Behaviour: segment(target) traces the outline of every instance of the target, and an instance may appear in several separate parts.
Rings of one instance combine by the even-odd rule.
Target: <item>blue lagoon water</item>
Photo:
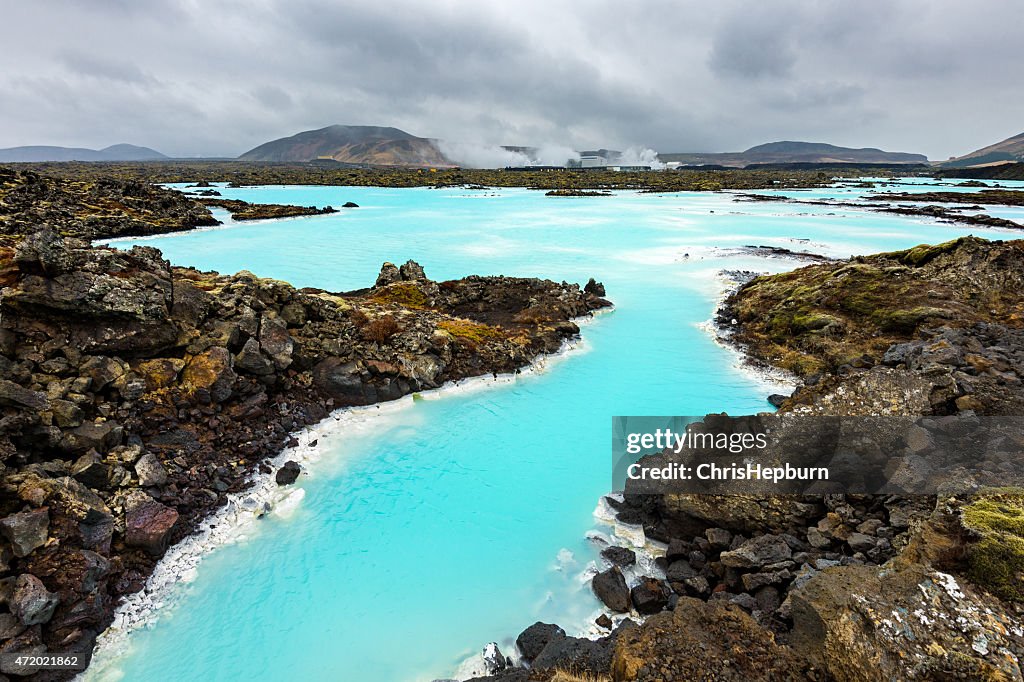
[[[344,291],[371,285],[383,261],[417,260],[435,280],[478,274],[537,276],[583,283],[592,276],[604,282],[616,308],[583,328],[583,344],[543,370],[472,392],[448,392],[436,400],[404,401],[401,409],[384,409],[360,428],[334,431],[320,440],[321,458],[299,482],[306,495],[290,514],[271,514],[248,528],[244,539],[214,551],[200,563],[195,578],[170,590],[154,626],[132,631],[120,653],[101,654],[87,678],[99,680],[429,680],[453,675],[461,661],[494,639],[507,654],[517,633],[537,619],[583,629],[599,611],[581,574],[598,553],[585,534],[595,527],[594,506],[610,486],[609,417],[618,414],[692,414],[763,411],[772,386],[738,366],[738,355],[717,344],[702,324],[710,319],[724,283],[716,274],[721,270],[779,271],[800,265],[791,261],[763,259],[728,251],[747,244],[765,244],[842,256],[943,241],[968,232],[1012,239],[1006,231],[966,229],[862,211],[775,203],[739,203],[728,193],[645,194],[626,192],[600,198],[553,198],[530,190],[402,189],[334,187],[261,187],[220,190],[228,199],[308,205],[358,203],[360,208],[331,215],[243,224],[170,236],[113,242],[123,248],[135,243],[158,246],[173,263],[230,272],[244,269],[304,286]]]

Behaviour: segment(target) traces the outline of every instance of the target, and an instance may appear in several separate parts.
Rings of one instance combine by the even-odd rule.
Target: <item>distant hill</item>
[[[841,163],[864,164],[928,164],[927,157],[920,154],[889,152],[874,148],[847,148],[824,143],[815,143],[795,141],[779,141],[755,146],[742,152],[732,153],[677,153],[659,154],[659,159],[664,162],[679,162],[685,165],[718,165],[730,167],[742,167],[755,164],[818,164]]]
[[[400,166],[450,166],[455,165],[445,157],[433,140],[417,137],[393,127],[333,125],[321,129],[302,132],[292,136],[267,142],[241,155],[240,160],[268,162],[305,162],[328,158],[342,163]]]
[[[1000,142],[977,150],[968,154],[954,158],[942,164],[943,167],[971,167],[1019,162],[1024,161],[1024,132]]]
[[[53,146],[24,146],[0,149],[0,162],[50,162],[73,161],[126,161],[161,160],[169,158],[153,149],[127,144],[117,144],[99,150]]]

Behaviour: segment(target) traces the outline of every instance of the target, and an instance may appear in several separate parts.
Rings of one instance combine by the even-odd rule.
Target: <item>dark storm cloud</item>
[[[527,0],[515,3],[443,2],[324,2],[285,0],[157,3],[120,0],[26,3],[2,0],[5,6],[0,42],[5,68],[0,75],[0,145],[49,144],[98,147],[125,140],[177,155],[235,155],[266,140],[333,123],[395,125],[415,134],[477,144],[546,144],[580,148],[650,146],[660,150],[736,150],[774,139],[808,139],[926,153],[938,159],[970,150],[1024,130],[1024,94],[1016,68],[1019,25],[1024,25],[1024,5],[1013,0],[966,3],[942,0],[836,2],[817,0],[622,3],[606,0],[579,3]]]

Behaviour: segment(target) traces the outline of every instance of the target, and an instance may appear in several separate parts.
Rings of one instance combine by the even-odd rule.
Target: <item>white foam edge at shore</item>
[[[301,502],[306,492],[301,486],[277,486],[275,479],[276,470],[289,460],[299,463],[305,476],[315,474],[311,467],[322,456],[323,450],[312,444],[322,438],[379,428],[378,419],[412,407],[419,399],[440,399],[447,396],[477,393],[533,376],[542,375],[553,365],[590,347],[581,335],[564,341],[557,352],[540,355],[518,372],[481,376],[448,382],[437,388],[404,396],[397,400],[363,406],[338,408],[320,422],[293,433],[298,445],[285,449],[271,460],[272,473],[264,474],[257,472],[250,476],[251,485],[243,492],[228,495],[226,504],[202,521],[193,533],[169,549],[160,560],[141,591],[125,596],[115,611],[112,623],[98,638],[90,667],[75,678],[77,682],[121,679],[116,669],[118,661],[130,648],[130,634],[136,629],[155,625],[164,607],[173,602],[182,585],[195,581],[201,560],[215,549],[244,539],[252,524],[266,514],[289,515]],[[583,328],[614,308],[606,308],[572,321]]]
[[[730,341],[730,330],[722,328],[712,318],[699,323],[697,327],[709,335],[711,339],[734,357],[733,368],[743,374],[752,378],[769,392],[790,395],[801,382],[796,375],[785,370],[771,366],[754,364],[747,354]],[[731,277],[724,271],[718,271],[715,276],[719,286],[714,302],[713,315],[719,310],[727,297],[739,287],[740,283]]]

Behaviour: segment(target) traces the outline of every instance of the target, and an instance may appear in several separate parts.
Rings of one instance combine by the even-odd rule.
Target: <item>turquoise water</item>
[[[724,193],[643,194],[628,192],[600,198],[550,198],[529,190],[400,189],[332,187],[263,187],[221,190],[227,198],[311,205],[358,203],[361,208],[332,215],[245,224],[158,238],[118,241],[158,246],[172,262],[228,272],[243,269],[303,285],[343,291],[371,285],[382,261],[418,260],[435,280],[477,274],[535,275],[584,283],[591,275],[604,282],[616,308],[584,328],[584,345],[544,371],[483,391],[452,393],[384,413],[364,430],[331,434],[319,443],[323,457],[300,482],[306,497],[290,516],[271,515],[259,522],[245,540],[215,551],[201,563],[195,580],[175,588],[154,627],[133,631],[123,655],[99,660],[91,679],[425,681],[452,675],[462,660],[494,639],[507,653],[516,634],[536,619],[583,627],[598,611],[580,572],[598,556],[584,535],[595,526],[594,505],[610,484],[609,428],[611,415],[737,413],[767,409],[768,384],[738,368],[736,354],[716,344],[700,325],[711,317],[722,284],[715,274],[724,269],[785,270],[796,264],[720,251],[747,244],[766,244],[843,255],[897,249],[971,232],[1004,239],[1013,233],[960,228],[853,210],[768,203],[737,203]]]

